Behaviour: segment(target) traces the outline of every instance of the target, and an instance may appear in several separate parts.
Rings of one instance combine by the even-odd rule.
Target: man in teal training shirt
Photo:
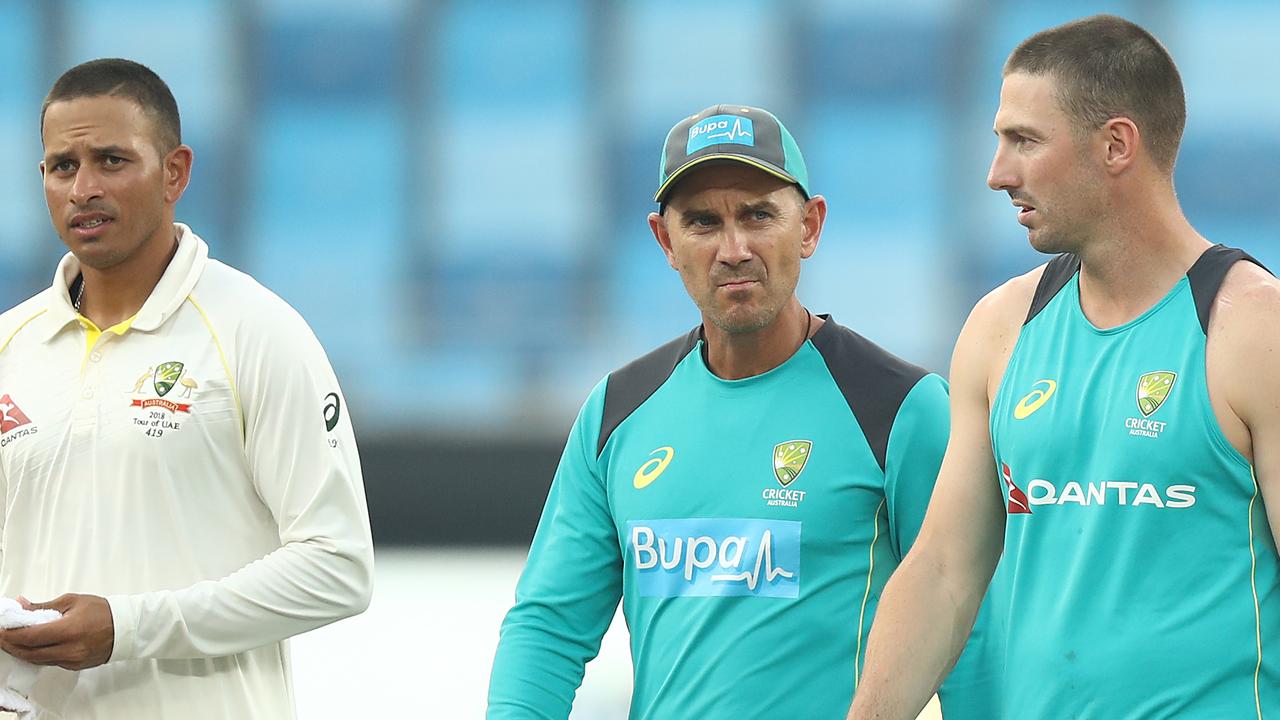
[[[930,496],[948,433],[946,383],[825,317],[813,316],[795,297],[801,262],[817,249],[827,207],[824,198],[811,193],[803,159],[793,138],[775,117],[761,109],[721,105],[684,119],[670,131],[664,148],[650,229],[702,313],[702,325],[610,375],[594,389],[573,426],[497,649],[488,697],[490,718],[566,718],[583,674],[622,598],[635,668],[632,718],[838,718],[853,693],[881,588],[914,539]],[[978,692],[956,686],[956,704],[980,702]],[[973,717],[992,717],[975,706]]]
[[[957,653],[1003,547],[1002,581],[1009,592],[1003,711],[1007,717],[1114,720],[1168,718],[1243,720],[1280,717],[1280,586],[1274,529],[1280,525],[1280,283],[1241,251],[1209,243],[1187,222],[1179,207],[1171,178],[1186,114],[1180,77],[1167,51],[1146,30],[1114,16],[1096,16],[1044,31],[1023,42],[1008,59],[994,128],[999,140],[988,183],[1009,195],[1034,248],[1057,257],[993,291],[974,309],[958,341],[952,367],[952,435],[930,512],[918,541],[887,589],[871,637],[868,666],[849,717],[884,720],[912,717]]]

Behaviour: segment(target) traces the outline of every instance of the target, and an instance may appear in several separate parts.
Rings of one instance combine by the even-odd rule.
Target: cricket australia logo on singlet
[[[1130,417],[1126,419],[1125,426],[1130,436],[1157,438],[1166,428],[1167,422],[1150,419],[1165,402],[1172,391],[1177,378],[1177,373],[1170,371],[1153,371],[1139,376],[1137,387],[1137,405],[1142,417]]]
[[[0,394],[0,447],[4,447],[15,440],[38,433],[38,426],[34,425],[28,416],[20,409],[15,401],[7,394]]]
[[[749,518],[686,518],[630,521],[627,525],[627,553],[635,574],[638,592],[643,597],[720,596],[741,596],[795,598],[799,596],[801,525],[799,521],[770,520]]]

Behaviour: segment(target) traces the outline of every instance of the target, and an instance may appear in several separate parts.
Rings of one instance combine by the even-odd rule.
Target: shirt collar
[[[180,308],[199,279],[208,260],[208,245],[183,223],[174,223],[178,239],[177,250],[158,283],[133,320],[131,330],[149,332],[158,329]],[[38,330],[43,341],[48,342],[69,325],[78,321],[78,314],[73,305],[69,288],[81,271],[81,264],[72,253],[67,253],[58,265],[52,285],[46,292],[46,313],[32,322],[39,323]]]

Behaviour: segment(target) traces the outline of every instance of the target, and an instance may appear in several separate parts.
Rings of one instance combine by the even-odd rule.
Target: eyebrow
[[[701,217],[708,215],[716,215],[715,211],[705,208],[690,208],[680,212],[680,223],[682,227],[686,227]]]
[[[134,154],[130,149],[117,145],[109,145],[98,147],[92,147],[88,150],[92,156],[99,157],[107,155],[131,156]],[[75,153],[70,150],[64,150],[46,154],[46,163],[51,162],[55,163],[71,158]]]
[[[735,215],[741,215],[758,211],[765,211],[775,215],[781,212],[780,205],[768,199],[740,205],[735,209]],[[708,215],[719,217],[719,212],[706,208],[690,208],[681,212],[680,221],[682,226],[688,226],[698,219]]]
[[[781,207],[776,203],[770,200],[762,200],[757,202],[744,205],[739,208],[739,214],[760,211],[765,211],[776,215],[781,212]]]
[[[1020,135],[1026,137],[1039,137],[1042,135],[1029,126],[1021,124],[1017,124],[999,128],[993,127],[993,132],[999,136],[1003,136]]]

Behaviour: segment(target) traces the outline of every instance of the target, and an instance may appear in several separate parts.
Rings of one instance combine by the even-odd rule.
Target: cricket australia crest
[[[173,361],[166,362],[158,366],[155,372],[153,380],[154,387],[156,392],[159,397],[163,397],[177,384],[183,373],[184,365],[182,362]]]
[[[1164,403],[1171,391],[1177,376],[1173,371],[1156,371],[1142,374],[1138,380],[1137,395],[1137,405],[1144,417],[1149,417]]]
[[[773,452],[773,466],[775,477],[782,486],[786,487],[796,480],[803,470],[811,453],[812,442],[805,440],[790,440],[776,445]]]

